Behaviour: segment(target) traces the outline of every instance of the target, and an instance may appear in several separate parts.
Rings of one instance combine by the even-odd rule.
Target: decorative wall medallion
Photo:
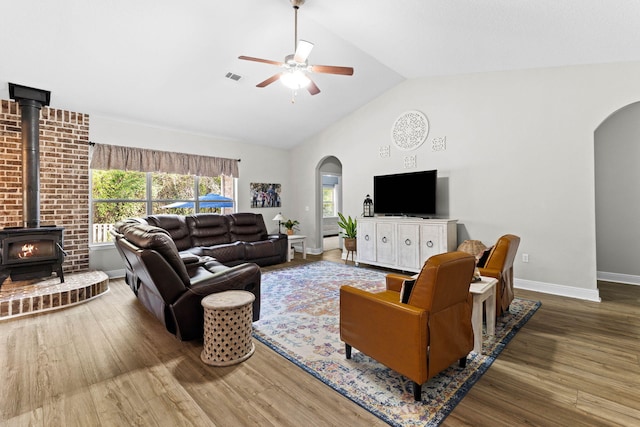
[[[432,151],[445,151],[446,149],[446,137],[438,137],[432,139]]]
[[[379,157],[383,158],[387,158],[390,157],[390,146],[388,145],[384,145],[386,146],[380,146],[379,151]]]
[[[411,156],[406,156],[404,159],[404,167],[405,169],[416,168],[417,166],[417,156],[415,155],[409,155]]]
[[[392,128],[392,140],[395,146],[402,150],[412,150],[417,148],[425,142],[429,131],[429,124],[426,116],[419,111],[413,110],[404,113],[399,117],[395,121]]]

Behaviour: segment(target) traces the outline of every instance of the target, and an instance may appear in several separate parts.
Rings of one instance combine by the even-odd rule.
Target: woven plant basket
[[[346,250],[349,251],[356,251],[357,249],[357,242],[356,238],[344,238],[344,245]]]

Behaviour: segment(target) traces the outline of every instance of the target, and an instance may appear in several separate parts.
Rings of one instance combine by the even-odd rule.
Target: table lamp
[[[278,232],[280,235],[281,231],[281,221],[285,220],[281,213],[278,213],[273,219],[273,221],[278,221]]]

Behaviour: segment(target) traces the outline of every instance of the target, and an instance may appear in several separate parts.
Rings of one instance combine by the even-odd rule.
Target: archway
[[[316,168],[316,225],[316,240],[319,244],[322,253],[325,249],[325,237],[338,235],[339,229],[337,225],[337,212],[341,211],[342,203],[342,164],[339,159],[334,156],[327,156],[320,161]],[[337,247],[342,247],[339,242]]]
[[[640,200],[637,196],[637,188],[640,181],[640,170],[637,166],[637,160],[640,155],[640,101],[628,105],[614,112],[601,123],[594,133],[596,247],[597,273],[598,279],[623,283],[640,284],[640,265],[637,261],[637,255],[640,251],[640,224],[637,219],[640,215]]]

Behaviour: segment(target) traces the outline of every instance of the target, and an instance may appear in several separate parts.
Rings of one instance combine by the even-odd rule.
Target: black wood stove
[[[0,285],[9,275],[13,281],[26,280],[49,276],[55,271],[61,282],[64,282],[62,267],[66,253],[63,248],[63,227],[49,226],[51,227],[27,228],[5,228],[0,231]]]
[[[9,275],[14,280],[26,280],[49,276],[55,271],[62,282],[64,282],[62,267],[66,253],[63,248],[63,228],[54,226],[40,226],[40,219],[39,120],[41,107],[49,104],[51,92],[9,83],[10,97],[19,102],[21,115],[22,153],[23,220],[25,227],[6,227],[0,231],[0,287]]]

